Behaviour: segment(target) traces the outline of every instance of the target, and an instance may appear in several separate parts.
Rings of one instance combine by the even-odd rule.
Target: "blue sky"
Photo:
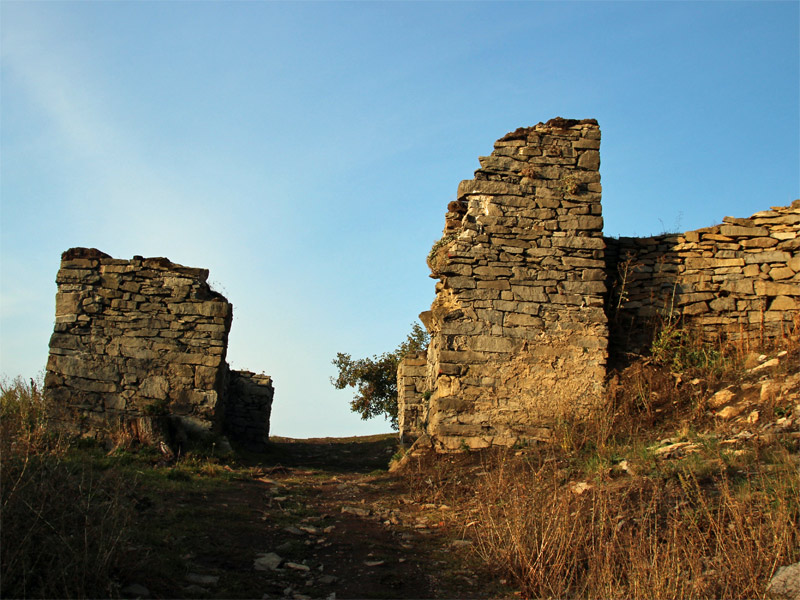
[[[339,351],[363,357],[395,348],[434,296],[424,257],[443,229],[446,205],[503,133],[555,117],[597,118],[603,131],[601,176],[607,235],[644,235],[709,226],[727,215],[742,217],[798,198],[800,153],[799,2],[20,2],[0,1],[0,373],[30,377],[43,370],[54,317],[55,278],[61,252],[72,246],[94,246],[115,257],[166,256],[180,264],[211,269],[210,280],[235,305],[228,360],[235,367],[267,372],[275,381],[272,433],[298,437],[367,434],[390,430],[384,420],[362,421],[348,410],[349,392],[333,390],[331,361]]]

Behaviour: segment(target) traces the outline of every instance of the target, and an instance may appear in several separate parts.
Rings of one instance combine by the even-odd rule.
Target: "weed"
[[[19,379],[11,383],[5,381],[0,384],[0,449],[3,459],[0,465],[0,518],[2,522],[3,542],[0,548],[0,597],[108,597],[115,594],[113,581],[123,569],[124,547],[134,518],[129,493],[134,483],[114,473],[95,469],[89,461],[70,459],[67,453],[69,447],[67,438],[48,429],[48,413],[37,382],[26,383]]]
[[[440,263],[442,259],[440,256],[440,251],[456,239],[457,235],[455,234],[449,234],[434,242],[434,243],[427,257],[427,263],[433,272],[437,272],[441,266]]]
[[[147,416],[165,416],[169,413],[168,402],[164,399],[156,399],[143,406],[142,412]]]
[[[499,577],[512,581],[523,597],[626,598],[737,598],[764,597],[768,581],[778,567],[800,559],[800,484],[795,456],[800,442],[789,437],[773,442],[755,440],[744,448],[715,433],[701,411],[703,386],[689,383],[689,377],[671,373],[676,364],[717,378],[737,375],[737,361],[717,347],[723,358],[712,357],[708,349],[702,363],[692,355],[703,342],[684,332],[665,345],[661,364],[650,358],[640,360],[612,378],[607,405],[586,421],[564,419],[552,424],[551,442],[520,449],[410,461],[405,472],[411,494],[417,501],[444,503],[452,507],[453,521],[473,542],[474,553]],[[691,442],[692,446],[682,458],[666,459],[655,454],[662,440]]]

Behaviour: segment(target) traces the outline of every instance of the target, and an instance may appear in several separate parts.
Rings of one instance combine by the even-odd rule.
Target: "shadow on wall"
[[[798,332],[800,311],[800,199],[788,206],[762,211],[748,218],[725,217],[722,224],[680,234],[670,234],[645,238],[606,238],[606,259],[610,293],[606,308],[609,320],[611,346],[616,352],[640,352],[649,347],[655,331],[666,323],[680,322],[697,330],[706,341],[719,343],[734,342],[755,347],[786,338]]]

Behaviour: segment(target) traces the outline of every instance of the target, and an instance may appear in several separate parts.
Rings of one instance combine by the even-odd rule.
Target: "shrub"
[[[332,362],[338,370],[338,376],[330,379],[336,390],[350,387],[357,388],[351,404],[351,410],[359,414],[363,420],[382,415],[389,419],[393,429],[398,429],[397,382],[397,371],[400,361],[409,354],[426,348],[429,338],[428,333],[416,322],[410,334],[394,351],[370,358],[353,359],[350,354],[338,353],[336,358]]]

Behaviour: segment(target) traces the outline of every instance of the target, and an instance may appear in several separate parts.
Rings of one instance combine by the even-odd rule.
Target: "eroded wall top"
[[[46,395],[66,412],[64,419],[85,429],[93,422],[120,420],[143,415],[168,413],[207,427],[215,422],[217,408],[227,385],[226,347],[232,319],[232,305],[221,295],[211,290],[207,282],[208,271],[175,264],[164,258],[135,257],[131,260],[117,260],[96,249],[74,248],[63,254],[57,278],[56,321],[51,341],[45,383]]]
[[[433,248],[428,260],[433,276],[439,279],[431,311],[421,315],[432,336],[428,354],[428,388],[431,394],[425,427],[443,448],[508,445],[523,437],[533,437],[561,414],[585,412],[601,400],[605,370],[607,338],[606,319],[603,311],[605,284],[599,165],[600,131],[596,121],[557,119],[512,132],[499,140],[490,156],[482,157],[474,179],[459,184],[456,200],[448,205],[443,238]]]

